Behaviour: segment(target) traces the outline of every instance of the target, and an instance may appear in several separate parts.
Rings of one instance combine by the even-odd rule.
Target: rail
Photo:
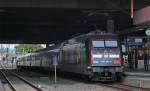
[[[37,86],[33,84],[29,81],[15,73],[11,72],[10,71],[11,74],[17,77],[21,80],[23,81],[38,91],[44,91],[42,89],[37,87]]]
[[[26,79],[20,76],[17,74],[12,72],[10,72],[6,70],[6,71],[4,67],[1,66],[2,67],[3,71],[0,71],[5,78],[8,81],[8,83],[11,89],[12,89],[12,91],[16,91],[16,90],[12,84],[9,80],[8,77],[6,75],[5,72],[9,72],[10,74],[16,77],[27,84],[36,90],[36,91],[44,91],[42,89],[33,84],[34,84],[27,80]],[[5,71],[4,73],[3,71]]]
[[[7,77],[4,72],[0,70],[0,71],[5,79],[6,81],[7,79],[8,84],[12,91],[16,91],[16,90],[13,86],[12,84]]]

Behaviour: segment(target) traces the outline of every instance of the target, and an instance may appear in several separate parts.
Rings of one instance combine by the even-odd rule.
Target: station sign
[[[130,45],[143,45],[143,39],[141,38],[127,38],[127,44]]]

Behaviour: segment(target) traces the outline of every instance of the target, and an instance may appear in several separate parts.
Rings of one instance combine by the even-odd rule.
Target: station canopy
[[[0,42],[3,43],[57,43],[65,40],[74,36],[75,36],[95,30],[95,28],[105,31],[108,29],[108,21],[111,20],[113,21],[114,29],[115,32],[118,31],[128,28],[132,26],[132,20],[130,17],[130,0],[31,0],[18,0],[0,0]],[[149,4],[149,0],[136,0],[134,9],[137,10]]]

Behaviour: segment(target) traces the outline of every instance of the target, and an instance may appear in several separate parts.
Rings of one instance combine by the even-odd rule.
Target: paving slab
[[[3,84],[2,83],[0,79],[0,91],[5,91]]]
[[[144,72],[125,72],[125,76],[126,75],[124,78],[123,83],[124,84],[132,86],[140,87],[145,88],[149,88],[150,90],[150,73],[146,72],[148,73]]]

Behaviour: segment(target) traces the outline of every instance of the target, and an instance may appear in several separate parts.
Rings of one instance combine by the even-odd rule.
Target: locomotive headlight
[[[99,62],[94,60],[93,63],[99,63]]]
[[[119,58],[120,55],[116,54],[111,54],[110,53],[109,58]]]
[[[93,58],[102,58],[102,55],[100,54],[95,54],[94,53]]]
[[[91,66],[87,66],[87,69],[91,69]]]
[[[115,59],[113,63],[117,65],[121,65],[122,63],[121,64],[121,59],[117,59],[116,61]]]

